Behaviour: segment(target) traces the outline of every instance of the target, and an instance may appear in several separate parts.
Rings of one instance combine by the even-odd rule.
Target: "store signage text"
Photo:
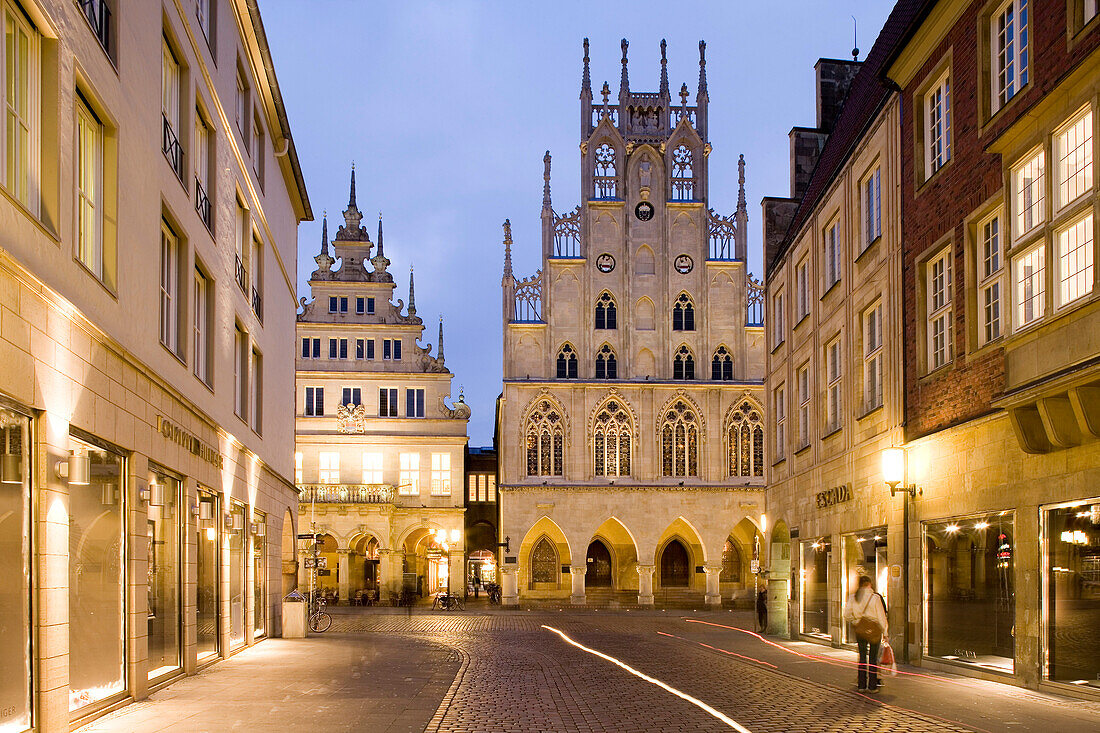
[[[186,449],[191,453],[208,462],[220,470],[223,466],[224,458],[220,452],[194,435],[171,422],[158,415],[156,419],[156,430],[167,439],[178,444]]]
[[[816,506],[818,509],[830,507],[845,502],[850,501],[852,497],[851,489],[849,485],[843,485],[820,492],[816,493]]]

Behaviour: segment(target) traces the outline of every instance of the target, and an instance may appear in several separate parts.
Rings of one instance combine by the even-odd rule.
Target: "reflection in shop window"
[[[854,534],[844,535],[844,595],[845,601],[858,590],[858,581],[861,576],[871,577],[874,591],[880,594],[889,608],[887,549],[886,527],[879,527]],[[856,643],[853,624],[847,621],[844,625],[844,642],[852,644]]]
[[[156,679],[179,669],[181,665],[180,634],[180,583],[179,542],[180,532],[178,502],[180,483],[176,478],[156,471],[150,484],[150,499],[147,510],[148,547],[147,552],[148,567],[147,606],[148,653],[148,679]]]
[[[229,542],[230,604],[230,645],[235,646],[245,642],[245,590],[246,586],[245,543],[245,507],[235,502],[231,505],[230,518],[227,528]]]
[[[825,639],[830,639],[828,604],[829,570],[831,555],[831,543],[827,538],[801,543],[801,574],[802,586],[801,633]]]
[[[219,651],[219,626],[220,576],[219,561],[220,536],[218,519],[220,515],[219,498],[214,494],[200,491],[198,495],[199,505],[198,527],[196,536],[197,546],[197,576],[196,635],[197,657],[200,662],[217,655]]]
[[[1046,640],[1046,675],[1049,680],[1100,688],[1100,636],[1096,633],[1100,626],[1100,497],[1087,501],[1049,509],[1044,512],[1044,523],[1047,563],[1044,580]]]
[[[1014,668],[1014,518],[1012,512],[1006,512],[946,520],[924,524],[925,546],[926,654],[969,665],[1011,673]]]
[[[71,447],[69,493],[69,658],[70,710],[81,709],[125,691],[124,559],[123,486],[123,458],[111,452],[72,438]],[[88,461],[87,484],[77,483],[75,465],[83,461]]]
[[[11,411],[0,409],[0,448],[4,449],[0,462],[0,729],[21,731],[31,726],[30,583],[29,422],[27,418]]]
[[[267,554],[266,537],[266,515],[256,512],[254,516],[255,529],[253,533],[253,554],[254,626],[254,639],[264,636],[266,632],[266,611],[267,607],[265,595]]]

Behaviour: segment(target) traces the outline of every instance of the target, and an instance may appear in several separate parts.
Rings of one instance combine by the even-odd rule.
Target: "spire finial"
[[[511,258],[512,237],[510,223],[510,219],[505,219],[503,223],[504,238],[503,243],[505,248],[504,275],[505,278],[513,278],[512,257]]]
[[[744,155],[740,154],[738,162],[738,178],[739,188],[737,208],[740,212],[747,211],[745,189],[745,162]]]
[[[382,212],[380,209],[379,213],[377,242],[378,250],[378,256],[384,256],[383,237],[383,233]]]
[[[438,347],[438,351],[437,360],[442,363],[445,360],[444,349],[443,315],[440,314],[439,322]]]
[[[699,75],[699,82],[697,96],[697,100],[705,100],[709,99],[707,90],[705,53],[706,45],[705,41],[700,40],[699,45],[700,60],[699,63],[700,68]]]
[[[351,179],[350,190],[349,207],[356,207],[356,195],[355,172],[355,164],[352,160],[351,169]]]
[[[329,248],[327,222],[327,209],[323,213],[322,236],[320,253],[312,259],[317,263],[318,268],[312,275],[312,279],[328,279],[331,272],[331,267],[336,260],[329,254]]]
[[[329,251],[328,229],[327,224],[327,209],[323,211],[323,225],[322,230],[321,253],[327,255]]]
[[[544,209],[552,209],[550,180],[551,174],[551,155],[548,149],[543,157],[544,167],[544,181],[543,204]]]
[[[666,43],[666,39],[662,39],[660,44],[661,52],[661,65],[660,88],[660,92],[661,96],[667,98],[669,95],[669,86],[667,70]]]
[[[628,61],[627,54],[629,42],[624,37],[621,41],[622,57],[622,67],[620,89],[620,98],[629,93],[628,68]]]
[[[686,110],[686,104],[689,93],[686,83],[683,83],[679,94],[681,98],[681,104],[682,110]]]
[[[589,63],[590,65],[589,50],[589,39],[586,37],[583,42],[584,53],[583,60],[583,67],[581,91],[581,99],[592,100],[592,95]]]
[[[609,85],[607,81],[605,81],[601,91],[602,96],[603,100],[603,108],[602,115],[606,116],[608,112],[608,102],[610,94],[610,90]]]
[[[408,316],[416,316],[415,296],[414,275],[414,268],[410,264],[409,300],[409,304],[407,310]]]
[[[345,231],[355,239],[360,231],[360,223],[362,219],[361,212],[357,209],[356,197],[355,166],[353,161],[351,173],[350,191],[348,208],[343,213],[345,220]]]

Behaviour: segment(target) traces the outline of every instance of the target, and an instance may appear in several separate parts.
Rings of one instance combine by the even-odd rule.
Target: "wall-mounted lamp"
[[[150,506],[154,506],[161,507],[165,506],[165,485],[152,479],[148,486],[148,502]]]
[[[907,484],[907,456],[905,448],[891,447],[882,450],[882,470],[885,483],[890,487],[892,496],[899,492],[905,492],[914,498],[921,494],[921,489],[914,484]]]
[[[101,502],[103,506],[113,506],[117,504],[119,499],[117,487],[111,483],[107,483],[102,485]]]
[[[86,451],[80,450],[72,450],[67,459],[56,463],[55,468],[58,478],[66,479],[69,485],[90,485],[90,459]]]
[[[196,503],[190,503],[190,512],[192,517],[198,518],[200,515],[200,506]]]
[[[451,529],[450,532],[450,539],[451,543],[457,543],[461,538],[462,532],[458,529]]]
[[[200,501],[199,506],[199,519],[205,521],[210,521],[214,519],[214,501]]]
[[[253,535],[257,537],[266,537],[266,522],[254,522],[251,526],[251,530]]]
[[[22,455],[18,453],[4,453],[0,459],[0,483],[9,484],[23,484]]]
[[[244,519],[243,514],[234,512],[225,514],[225,522],[224,522],[226,531],[239,531],[243,529],[244,525]]]

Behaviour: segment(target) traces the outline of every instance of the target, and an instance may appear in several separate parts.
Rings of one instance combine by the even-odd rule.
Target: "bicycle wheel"
[[[327,631],[331,625],[332,620],[329,614],[323,612],[319,612],[310,617],[309,624],[310,630],[318,633]]]
[[[455,610],[464,611],[465,607],[464,599],[460,597],[455,597],[454,600],[454,606],[453,606]]]

